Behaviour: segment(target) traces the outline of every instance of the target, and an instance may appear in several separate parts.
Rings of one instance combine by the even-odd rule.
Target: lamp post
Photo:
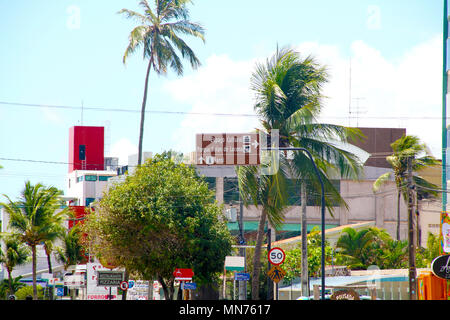
[[[313,159],[311,153],[307,149],[299,147],[281,147],[274,149],[281,151],[304,151],[308,156],[314,168],[316,174],[318,178],[321,185],[321,288],[322,286],[321,295],[321,299],[325,301],[325,197],[324,184],[319,171]],[[272,150],[271,148],[267,148],[268,151]]]

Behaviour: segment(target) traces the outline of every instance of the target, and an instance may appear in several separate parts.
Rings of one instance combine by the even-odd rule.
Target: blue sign
[[[133,288],[135,283],[134,280],[129,280],[128,283],[128,289],[129,289]]]
[[[59,296],[64,296],[64,288],[62,287],[57,287],[56,290],[56,295]]]
[[[235,281],[249,281],[250,279],[250,274],[248,273],[235,273]]]
[[[185,282],[184,284],[183,282],[183,289],[186,289],[195,290],[197,287],[196,283],[189,282]]]

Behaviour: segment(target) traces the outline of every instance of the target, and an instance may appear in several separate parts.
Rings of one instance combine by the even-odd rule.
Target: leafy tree
[[[9,226],[12,230],[12,234],[31,248],[32,254],[33,293],[33,299],[37,300],[36,281],[36,252],[37,246],[44,242],[54,238],[58,235],[60,230],[57,224],[61,221],[59,216],[66,215],[65,209],[59,212],[55,211],[59,208],[59,197],[60,193],[55,187],[46,187],[40,183],[33,185],[27,181],[18,201],[13,201],[5,195],[9,203],[1,203],[10,217]]]
[[[44,289],[42,286],[38,285],[36,286],[36,290],[35,288],[31,286],[25,285],[16,291],[15,295],[16,295],[17,300],[25,300],[30,296],[35,296],[37,297],[32,299],[36,300],[43,300],[44,298]]]
[[[336,141],[345,141],[362,137],[361,132],[357,129],[317,122],[317,117],[320,113],[323,97],[321,93],[322,86],[327,82],[327,73],[324,67],[319,66],[312,57],[301,58],[300,54],[289,48],[282,48],[264,63],[257,64],[251,78],[251,88],[255,95],[254,109],[260,118],[263,132],[269,134],[274,130],[278,130],[280,139],[279,144],[280,148],[291,147],[305,147],[312,155],[325,186],[327,207],[331,213],[334,205],[346,205],[338,191],[330,181],[329,176],[336,173],[348,178],[357,176],[362,166],[356,156],[337,146]],[[310,159],[304,152],[295,151],[292,160],[287,160],[288,152],[279,154],[279,166],[276,174],[268,177],[249,177],[261,173],[250,166],[237,168],[241,195],[246,203],[261,204],[262,210],[257,239],[262,239],[262,232],[266,217],[273,226],[277,227],[283,222],[286,205],[286,185],[287,177],[301,180],[303,184],[308,180],[309,194],[317,194],[321,187]],[[303,212],[302,219],[306,220],[306,187],[302,199]],[[257,282],[252,281],[253,299],[257,299]],[[320,204],[320,197],[312,196],[311,201]],[[306,229],[301,231],[305,237],[302,243],[306,243]],[[268,199],[272,204],[263,202]],[[255,246],[260,247],[259,240]],[[306,221],[302,221],[302,225],[306,225]],[[271,195],[266,197],[269,190]],[[254,274],[253,279],[259,278]],[[255,259],[260,255],[256,254]]]
[[[4,240],[5,246],[5,251],[4,255],[0,250],[0,260],[4,265],[7,271],[8,275],[8,279],[9,295],[11,295],[15,292],[13,284],[13,279],[11,275],[14,268],[19,265],[26,263],[28,260],[29,254],[29,250],[21,243],[17,237],[11,235],[7,235]]]
[[[408,254],[407,250],[408,248],[408,244],[407,240],[402,241],[400,240],[390,239],[384,243],[382,256],[380,261],[378,265],[381,269],[397,269],[406,268],[408,265]]]
[[[152,9],[147,0],[143,0],[138,3],[144,10],[144,14],[128,9],[121,9],[118,14],[123,14],[128,18],[136,21],[140,24],[132,30],[129,36],[129,43],[123,56],[123,63],[126,63],[128,56],[143,47],[143,59],[149,59],[146,74],[143,99],[142,104],[138,151],[138,165],[142,164],[142,149],[145,111],[149,81],[150,70],[152,69],[159,75],[167,73],[168,67],[172,68],[178,75],[183,75],[183,65],[179,56],[180,52],[182,57],[188,59],[192,67],[196,69],[201,63],[193,51],[179,35],[190,35],[204,40],[204,29],[200,24],[189,21],[189,12],[187,6],[192,0],[155,0],[154,10]]]
[[[86,260],[84,253],[84,248],[82,242],[82,235],[80,229],[81,228],[77,225],[72,228],[64,233],[62,240],[63,240],[63,246],[56,248],[57,254],[57,260],[63,263],[65,271],[71,265],[75,265],[81,263]]]
[[[381,245],[390,238],[390,237],[386,231],[373,227],[362,229],[358,231],[350,227],[348,227],[343,229],[342,233],[336,244],[336,250],[338,254],[337,259],[338,263],[346,265],[353,269],[365,269],[369,266],[377,263],[377,257],[379,257],[381,253]]]
[[[410,156],[412,159],[412,171],[416,173],[413,177],[413,183],[419,189],[419,198],[432,197],[437,197],[437,192],[438,186],[428,181],[416,174],[425,167],[439,165],[439,161],[429,154],[427,147],[424,143],[421,143],[418,137],[411,135],[405,135],[391,144],[393,154],[385,158],[390,165],[391,165],[393,172],[388,172],[382,175],[374,182],[373,187],[374,192],[378,191],[382,185],[386,183],[393,174],[397,190],[397,222],[396,239],[400,241],[400,198],[402,193],[406,202],[408,198],[407,183],[407,161]]]
[[[199,285],[214,283],[218,274],[222,272],[225,258],[231,251],[232,238],[224,222],[220,220],[221,210],[213,200],[214,194],[208,190],[208,185],[197,176],[195,170],[183,164],[176,165],[172,160],[157,155],[142,166],[138,167],[134,174],[127,176],[125,182],[116,184],[105,194],[95,211],[89,215],[82,229],[86,233],[91,253],[115,262],[116,265],[124,267],[130,272],[149,280],[156,278],[162,284],[166,299],[173,299],[174,283],[173,271],[177,268],[193,268],[195,280]]]
[[[19,280],[23,277],[21,276],[18,277],[10,279],[3,279],[0,283],[0,297],[4,299],[8,298],[8,295],[13,294],[14,294],[21,288],[25,286],[26,285]]]

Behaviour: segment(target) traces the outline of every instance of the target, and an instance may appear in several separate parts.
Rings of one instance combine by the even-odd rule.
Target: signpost
[[[194,274],[192,269],[188,269],[178,268],[173,272],[173,275],[177,281],[191,281]]]
[[[286,275],[286,271],[279,266],[277,265],[273,265],[273,267],[268,271],[268,275],[272,281],[273,281],[278,284],[284,277]]]
[[[433,260],[431,266],[432,271],[434,275],[442,279],[449,280],[450,280],[450,255],[441,255]]]
[[[117,271],[98,271],[97,282],[97,286],[113,287],[117,287],[120,286],[120,285],[123,280],[123,276],[124,276],[123,272]]]
[[[268,253],[268,258],[269,262],[273,265],[281,265],[284,261],[286,256],[284,251],[280,248],[276,247],[274,248],[272,248]]]
[[[196,165],[202,165],[260,165],[260,150],[259,133],[213,133],[211,134],[196,134]]]

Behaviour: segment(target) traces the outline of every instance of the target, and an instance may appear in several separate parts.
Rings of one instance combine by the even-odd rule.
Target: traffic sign
[[[124,273],[120,271],[98,271],[97,280],[97,286],[105,286],[118,287],[121,283],[123,280]]]
[[[277,265],[273,265],[273,266],[267,273],[271,280],[277,283],[283,279],[286,274],[286,271],[279,266]]]
[[[182,286],[182,289],[188,290],[186,289],[192,290],[196,290],[197,286],[197,284],[192,282],[184,282]]]
[[[268,259],[271,264],[275,265],[279,265],[283,263],[285,259],[285,253],[281,248],[275,247],[277,248],[272,248],[268,253]]]
[[[256,165],[260,165],[260,150],[259,133],[215,133],[211,134],[196,134],[196,165],[202,165]]]
[[[124,291],[126,291],[129,287],[128,282],[126,281],[122,281],[120,284],[120,289]]]
[[[173,275],[177,281],[191,281],[194,274],[192,269],[188,269],[178,268],[173,272]]]
[[[248,273],[235,273],[235,281],[249,281],[250,279],[250,274]]]

